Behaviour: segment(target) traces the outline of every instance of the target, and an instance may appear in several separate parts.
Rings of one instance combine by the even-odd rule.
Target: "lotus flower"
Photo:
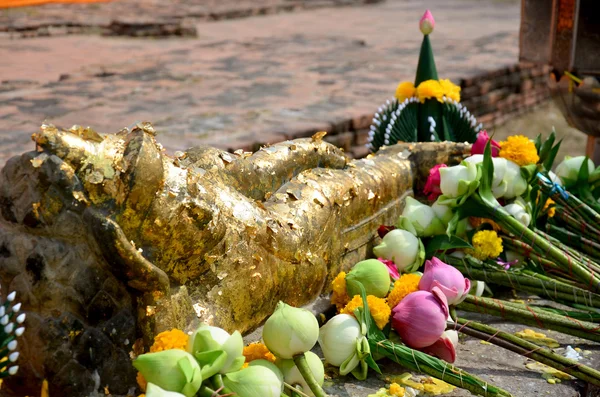
[[[457,331],[451,330],[446,330],[442,335],[435,343],[420,350],[426,353],[434,356],[444,360],[449,363],[453,363],[456,358],[456,347],[458,344],[458,335]]]
[[[445,233],[445,228],[442,221],[438,219],[434,211],[430,206],[424,204],[409,196],[405,200],[405,207],[397,222],[396,226],[412,233],[419,237],[428,237]]]
[[[418,349],[433,345],[442,335],[446,328],[446,323],[449,312],[446,296],[438,287],[433,287],[432,292],[424,291],[419,291],[411,293],[404,298],[392,311],[392,326],[398,333],[404,343],[410,347]]]
[[[474,163],[464,162],[462,164],[450,167],[442,168],[439,169],[441,179],[440,182],[440,188],[444,196],[453,199],[468,195],[474,192],[478,186],[479,181],[478,180],[479,175],[477,167]]]
[[[143,354],[133,361],[133,365],[144,377],[150,383],[152,383],[167,391],[176,392],[180,393],[188,397],[194,396],[201,386],[202,380],[201,368],[193,356],[185,351],[178,349],[172,349],[159,352]]]
[[[167,391],[152,383],[148,383],[146,387],[145,397],[185,397],[184,395],[180,393]]]
[[[507,190],[507,182],[505,178],[508,160],[504,158],[498,157],[493,157],[492,161],[494,169],[492,185],[492,192],[494,197],[498,198],[504,196]],[[474,154],[463,161],[475,164],[479,164],[483,162],[484,156],[481,154]]]
[[[500,147],[499,143],[491,139],[488,134],[486,130],[482,130],[477,134],[475,143],[473,143],[471,151],[471,155],[479,154],[483,154],[488,141],[491,141],[491,145],[492,157],[497,157],[499,154]]]
[[[442,194],[440,187],[441,178],[439,169],[447,167],[447,164],[438,164],[430,169],[428,178],[425,186],[423,192],[427,195],[429,200],[436,200],[438,196]]]
[[[420,20],[419,25],[420,30],[424,35],[428,35],[432,33],[434,29],[435,23],[434,19],[430,11],[426,9],[426,11]]]
[[[589,174],[594,170],[595,166],[592,160],[585,156],[581,156],[573,157],[566,156],[564,160],[556,168],[556,174],[562,181],[564,186],[568,188],[576,184],[578,179],[579,172],[587,158],[587,164]]]
[[[378,260],[382,262],[387,268],[390,278],[394,281],[400,278],[400,275],[398,269],[396,265],[393,261],[384,259],[382,258],[378,258]]]
[[[241,335],[237,330],[231,335],[221,328],[206,325],[202,325],[191,336],[188,341],[187,351],[193,355],[201,366],[203,378],[207,378],[212,376],[217,373],[224,373],[237,371],[243,366],[245,359],[243,355],[243,349],[244,343]]]
[[[437,258],[433,256],[432,260],[425,261],[425,270],[423,275],[420,280],[419,285],[419,290],[430,291],[437,287],[443,292],[447,299],[448,305],[455,305],[463,301],[471,288],[470,280],[465,278],[460,271],[452,266],[448,265]]]
[[[531,221],[531,215],[528,209],[528,205],[521,197],[517,197],[517,199],[512,203],[504,206],[504,210],[505,210],[522,224],[527,227]]]
[[[305,309],[292,307],[280,301],[275,311],[265,323],[263,330],[263,340],[268,349],[277,357],[286,359],[290,359],[294,356],[310,350],[316,344],[319,333],[319,327],[315,316],[309,311]]]
[[[311,397],[315,396],[293,360],[277,359],[276,364],[282,374],[286,383],[293,386],[300,385],[303,393]],[[324,382],[324,367],[320,358],[314,353],[309,351],[305,353],[307,363],[309,368],[318,384],[322,386]]]
[[[275,365],[267,367],[266,365],[252,365],[239,371],[226,374],[223,378],[224,385],[239,396],[248,397],[279,397],[283,389],[282,374]]]
[[[375,259],[367,259],[355,264],[346,277],[347,290],[349,297],[360,295],[360,289],[356,284],[351,282],[352,281],[360,282],[364,287],[367,295],[373,295],[380,298],[384,298],[389,293],[390,283],[389,272],[387,266],[380,261]]]
[[[330,364],[339,367],[345,362],[353,362],[353,366],[346,366],[344,376],[355,368],[359,362],[358,358],[352,360],[357,354],[357,342],[363,337],[360,324],[353,316],[346,314],[338,314],[329,320],[325,325],[321,327],[319,335],[319,343],[326,361]]]
[[[424,256],[424,248],[420,240],[408,231],[399,229],[395,229],[386,234],[381,243],[373,249],[374,254],[378,257],[393,261],[396,265],[399,271],[412,272],[419,268],[423,262]]]
[[[528,184],[521,174],[521,169],[519,165],[507,159],[506,164],[506,169],[505,174],[503,179],[507,186],[506,191],[502,197],[506,199],[511,199],[519,196],[523,194],[527,189]]]

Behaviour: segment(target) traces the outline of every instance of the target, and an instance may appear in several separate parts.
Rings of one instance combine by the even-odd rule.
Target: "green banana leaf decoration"
[[[475,118],[460,102],[460,88],[448,80],[439,80],[429,36],[433,29],[435,23],[431,14],[428,10],[420,21],[420,28],[424,36],[421,48],[414,86],[411,82],[402,82],[398,87],[395,97],[381,106],[375,114],[370,128],[367,146],[373,153],[385,145],[391,145],[400,141],[407,142],[441,141],[474,142],[478,133],[483,127]]]

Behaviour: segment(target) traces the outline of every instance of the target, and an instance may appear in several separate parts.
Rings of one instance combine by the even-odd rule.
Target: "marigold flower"
[[[555,216],[556,208],[555,206],[556,202],[550,198],[548,198],[545,203],[543,209],[543,211],[547,211],[547,215],[551,218]]]
[[[371,295],[367,295],[367,301],[370,312],[378,328],[383,329],[388,322],[391,314],[391,309],[388,305],[385,299]],[[361,296],[355,295],[351,301],[346,305],[340,313],[343,314],[348,314],[354,316],[354,310],[360,307],[363,307],[363,302]]]
[[[401,387],[400,385],[396,383],[392,383],[390,386],[389,390],[389,394],[392,396],[397,397],[403,397],[405,394],[405,388]]]
[[[540,160],[534,143],[527,137],[520,135],[516,135],[514,136],[509,136],[506,141],[500,142],[500,148],[499,157],[505,158],[514,162],[520,166],[523,166],[531,164],[535,164]]]
[[[489,259],[498,257],[503,251],[502,239],[497,235],[496,231],[483,230],[476,232],[472,239],[473,250],[468,250],[468,253],[481,260]]]
[[[434,98],[441,102],[444,94],[441,86],[438,80],[428,80],[419,84],[417,88],[417,96],[420,102],[424,103],[426,99]]]
[[[150,353],[158,352],[171,349],[175,349],[186,350],[188,342],[189,336],[181,330],[177,329],[172,329],[172,330],[159,333],[154,339],[154,342],[150,349]]]
[[[492,227],[492,229],[497,232],[501,231],[501,227],[494,221],[488,218],[474,217],[469,217],[468,219],[470,224],[475,228],[478,228],[483,225],[486,224]]]
[[[338,312],[350,301],[346,288],[346,282],[345,278],[347,273],[341,271],[332,282],[332,288],[331,303],[336,305]]]
[[[404,274],[395,282],[392,290],[388,296],[387,299],[388,306],[392,309],[405,297],[410,293],[418,291],[420,289],[418,287],[421,276],[414,274]]]
[[[415,96],[415,87],[413,83],[408,81],[407,81],[399,83],[399,84],[396,91],[395,96],[399,102],[403,102],[404,101],[408,98]]]
[[[448,79],[442,79],[438,81],[440,85],[444,96],[457,102],[460,102],[460,93],[461,89],[460,86],[456,85],[453,83]]]
[[[245,359],[246,364],[252,361],[262,359],[275,363],[276,358],[268,349],[264,344],[259,342],[255,342],[248,345],[244,347],[243,352]]]

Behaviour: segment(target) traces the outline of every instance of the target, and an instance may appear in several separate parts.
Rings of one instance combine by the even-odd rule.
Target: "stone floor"
[[[273,142],[319,130],[332,130],[343,121],[368,115],[393,94],[399,80],[413,79],[421,38],[417,23],[426,6],[418,0],[390,0],[373,4],[350,7],[329,7],[248,18],[196,23],[197,38],[146,39],[92,35],[72,35],[23,39],[0,38],[0,53],[11,54],[0,58],[0,136],[3,142],[0,152],[0,165],[14,154],[33,149],[30,137],[44,120],[66,127],[76,124],[89,125],[102,132],[115,132],[138,121],[152,121],[159,132],[158,140],[171,152],[199,144],[208,144],[227,149],[251,148],[254,142]],[[432,35],[439,75],[454,80],[515,63],[518,55],[519,4],[517,0],[431,0],[427,2],[436,19],[436,30]]]

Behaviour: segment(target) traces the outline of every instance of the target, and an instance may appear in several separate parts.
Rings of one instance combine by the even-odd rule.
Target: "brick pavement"
[[[114,132],[139,120],[151,120],[159,132],[159,140],[171,152],[199,144],[208,144],[227,149],[250,148],[254,142],[273,142],[322,130],[342,130],[368,122],[367,116],[392,94],[399,79],[413,79],[421,38],[417,26],[424,7],[422,2],[414,0],[389,0],[379,4],[339,8],[325,8],[242,19],[196,23],[197,37],[158,40],[78,35],[11,40],[0,38],[0,52],[11,55],[0,59],[0,135],[4,143],[0,151],[0,165],[10,156],[34,147],[29,138],[44,120],[60,125],[85,124],[104,132]],[[517,1],[432,0],[427,2],[436,19],[436,29],[432,37],[440,77],[454,80],[515,63],[518,51],[519,5]]]

